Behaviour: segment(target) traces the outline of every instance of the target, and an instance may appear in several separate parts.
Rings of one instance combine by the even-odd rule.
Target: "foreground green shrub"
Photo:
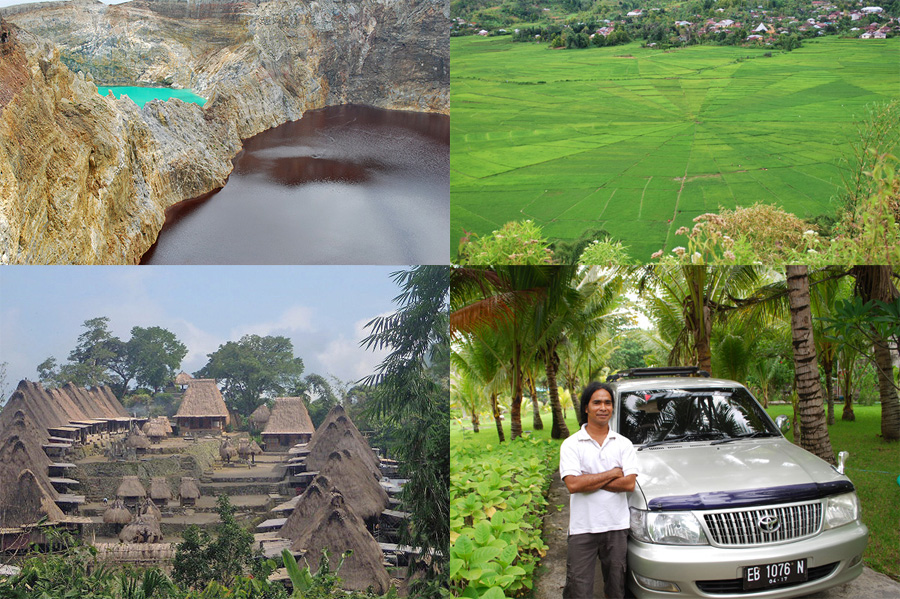
[[[534,569],[547,548],[541,537],[541,522],[547,506],[546,494],[550,483],[551,465],[558,446],[548,441],[521,438],[494,448],[489,445],[487,450],[467,449],[455,451],[451,456],[451,532],[450,569],[451,589],[455,595],[472,598],[500,599],[504,597],[521,595],[531,588]]]

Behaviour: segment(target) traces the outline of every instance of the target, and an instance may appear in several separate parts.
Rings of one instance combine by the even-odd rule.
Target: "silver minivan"
[[[635,491],[630,494],[631,527],[628,552],[629,588],[637,598],[730,597],[790,598],[805,595],[848,582],[861,574],[868,531],[860,519],[859,503],[852,483],[843,473],[843,453],[836,468],[786,440],[779,427],[787,427],[783,416],[777,426],[745,387],[734,381],[687,375],[697,369],[634,369],[612,377],[617,412],[613,426],[633,442],[637,450],[639,474]]]

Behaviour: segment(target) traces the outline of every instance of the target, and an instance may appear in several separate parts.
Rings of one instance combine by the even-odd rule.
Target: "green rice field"
[[[631,259],[645,263],[653,252],[685,243],[675,231],[702,213],[765,201],[807,219],[834,211],[831,199],[842,185],[841,159],[857,134],[855,122],[865,114],[867,105],[900,96],[900,39],[874,40],[827,38],[805,41],[803,47],[790,53],[742,47],[695,46],[667,52],[641,48],[639,44],[582,50],[549,50],[547,45],[512,43],[509,37],[485,38],[474,36],[451,39],[451,252],[465,231],[487,234],[511,220],[533,219],[549,238],[574,239],[590,228],[603,228],[630,247]]]

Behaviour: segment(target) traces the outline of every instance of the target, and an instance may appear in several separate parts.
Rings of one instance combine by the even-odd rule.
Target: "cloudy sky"
[[[286,266],[280,267],[198,266],[87,267],[7,266],[0,268],[0,362],[7,362],[5,398],[9,395],[22,378],[37,380],[36,366],[50,355],[65,363],[86,320],[106,315],[112,333],[126,341],[133,326],[160,326],[173,332],[189,350],[181,369],[191,373],[206,365],[207,355],[223,344],[247,334],[287,336],[292,340],[296,356],[303,358],[306,373],[333,375],[344,381],[359,379],[371,373],[385,355],[360,348],[359,342],[367,333],[364,325],[376,316],[388,314],[396,308],[391,300],[401,292],[389,275],[406,267],[386,266]]]

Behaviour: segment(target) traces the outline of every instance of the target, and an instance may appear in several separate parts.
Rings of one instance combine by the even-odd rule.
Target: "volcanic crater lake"
[[[356,105],[342,105],[310,111],[299,120],[283,124],[243,141],[243,149],[233,160],[234,169],[225,186],[216,192],[175,205],[167,210],[167,219],[155,245],[144,255],[141,264],[428,264],[449,263],[449,116],[386,110]]]
[[[116,98],[126,95],[140,107],[151,100],[158,99],[166,101],[172,98],[177,98],[183,101],[196,103],[201,106],[205,104],[206,99],[194,93],[188,89],[178,89],[154,87],[98,86],[98,93],[105,97],[111,90]]]

